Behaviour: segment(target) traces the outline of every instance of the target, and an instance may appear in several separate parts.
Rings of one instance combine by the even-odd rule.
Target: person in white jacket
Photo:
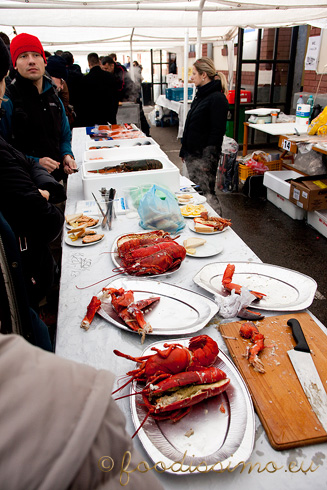
[[[31,345],[20,336],[11,334],[6,335],[0,334],[0,464],[1,488],[8,490],[25,490],[29,489],[50,490],[115,490],[123,488],[134,490],[164,490],[155,475],[155,470],[144,472],[144,457],[133,449],[131,437],[125,430],[125,418],[111,395],[115,377],[112,373],[64,359]],[[140,470],[132,471],[139,465]],[[148,461],[149,467],[154,466]]]

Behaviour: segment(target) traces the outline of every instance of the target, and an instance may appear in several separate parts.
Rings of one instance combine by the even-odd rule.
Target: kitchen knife
[[[312,358],[310,349],[307,343],[300,324],[297,319],[291,319],[286,322],[291,327],[293,336],[297,344],[293,349],[287,352],[299,380],[312,408],[324,429],[327,433],[327,395]]]

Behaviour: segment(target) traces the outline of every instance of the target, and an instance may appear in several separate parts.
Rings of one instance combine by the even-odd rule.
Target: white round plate
[[[191,257],[198,258],[210,257],[218,254],[222,252],[223,251],[223,247],[219,245],[217,245],[210,243],[205,243],[204,245],[195,248],[196,252],[195,254],[191,254],[187,252],[186,251],[186,255]]]
[[[104,238],[104,236],[99,240],[95,242],[87,243],[86,244],[82,243],[82,238],[77,239],[76,241],[72,241],[68,235],[65,238],[65,243],[71,246],[76,247],[85,247],[93,245],[97,245],[96,244],[101,242]]]
[[[178,203],[181,207],[182,206],[189,204],[193,204],[195,205],[202,204],[207,201],[206,197],[202,195],[198,194],[194,194],[194,197],[186,202],[181,203],[178,199]],[[179,193],[181,194],[176,194],[176,197],[183,196],[183,193]]]
[[[189,222],[189,227],[193,232],[205,235],[209,235],[218,234],[222,233],[229,229],[229,226],[225,227],[222,231],[215,231],[208,233],[210,232],[200,232],[195,230],[194,225],[194,221],[190,221],[192,222]]]
[[[89,218],[98,219],[98,223],[95,225],[88,227],[86,228],[92,229],[96,228],[100,225],[100,221],[99,216],[89,216]],[[74,228],[76,228],[70,225],[66,222],[66,228],[70,230]],[[87,213],[86,216],[88,216]]]

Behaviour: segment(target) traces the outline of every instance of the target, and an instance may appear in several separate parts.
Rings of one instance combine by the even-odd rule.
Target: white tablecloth
[[[166,108],[175,112],[178,114],[179,122],[178,134],[177,138],[182,138],[183,134],[184,126],[184,104],[183,102],[179,102],[167,99],[164,95],[160,95],[157,99],[155,104],[165,108]],[[188,110],[189,110],[191,102],[188,102]]]
[[[110,370],[120,376],[132,368],[130,361],[118,357],[113,354],[113,348],[134,356],[140,355],[147,345],[163,338],[148,335],[143,346],[137,334],[119,329],[97,316],[88,331],[81,330],[80,324],[92,295],[97,294],[110,280],[83,290],[75,288],[86,286],[112,275],[113,264],[109,253],[114,239],[121,234],[141,230],[136,219],[131,221],[124,216],[119,216],[113,223],[113,229],[105,232],[105,240],[95,245],[83,248],[76,248],[63,243],[62,268],[56,350],[57,355],[102,369]],[[231,472],[184,475],[159,474],[158,477],[166,489],[186,490],[200,488],[207,490],[216,490],[220,488],[231,490],[236,488],[261,490],[289,489],[306,490],[311,487],[317,489],[327,488],[326,454],[327,444],[314,445],[280,452],[276,451],[270,446],[265,431],[256,415],[255,447],[249,461],[252,465],[256,465],[251,472],[247,466],[242,472],[240,467]],[[231,228],[224,233],[207,237],[208,241],[216,241],[223,245],[223,252],[218,256],[207,259],[187,257],[178,271],[161,279],[168,283],[176,284],[212,298],[212,296],[193,282],[193,277],[208,262],[247,261],[261,261]],[[70,213],[74,212],[77,201],[83,199],[80,174],[74,174],[68,178],[68,198],[66,212]],[[211,335],[218,343],[221,350],[228,354],[224,341],[214,325],[210,325],[198,333]],[[126,417],[129,434],[134,434],[128,399],[123,399],[118,402]],[[83,138],[83,130],[74,131],[74,152],[79,164],[80,145]],[[133,441],[151,467],[152,462],[136,437]],[[193,235],[186,225],[182,233],[182,238]],[[289,468],[292,461],[296,463],[298,472],[293,474]],[[311,464],[311,470],[305,475],[303,470],[308,470]]]

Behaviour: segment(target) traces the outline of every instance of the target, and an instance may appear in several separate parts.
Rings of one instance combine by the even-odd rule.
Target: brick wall
[[[303,80],[303,92],[307,92],[310,93],[315,94],[320,80],[321,79],[318,92],[320,94],[327,94],[327,74],[321,75],[322,74],[317,74],[315,70],[305,70]],[[321,32],[321,28],[311,27],[310,33],[310,37],[319,36]]]

